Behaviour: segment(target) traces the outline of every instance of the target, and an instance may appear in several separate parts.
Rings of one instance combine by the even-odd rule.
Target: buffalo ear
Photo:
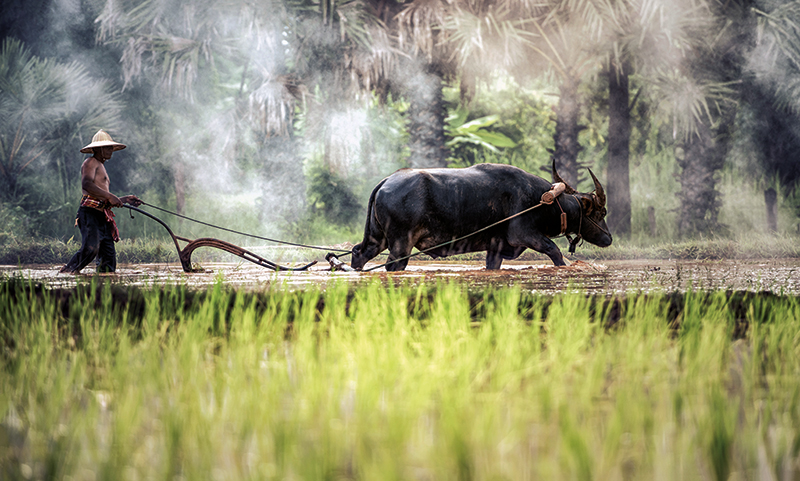
[[[579,199],[584,215],[590,215],[594,210],[596,206],[593,197],[583,195],[579,197]]]

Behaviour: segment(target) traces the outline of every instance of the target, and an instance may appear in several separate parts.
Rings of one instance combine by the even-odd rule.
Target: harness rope
[[[337,249],[328,247],[314,246],[278,240],[238,231],[208,223],[179,214],[145,202],[141,204],[175,216],[193,222],[210,227],[244,236],[277,243],[299,247],[328,251],[335,251],[340,252],[345,255],[353,252],[341,249]]]

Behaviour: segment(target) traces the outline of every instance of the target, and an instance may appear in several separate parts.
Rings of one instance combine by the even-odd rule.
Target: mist
[[[761,189],[777,186],[786,212],[800,208],[792,202],[798,179],[797,79],[797,55],[745,1],[740,13],[702,9],[693,18],[681,17],[670,2],[624,1],[615,23],[580,12],[565,12],[561,23],[548,23],[559,2],[507,11],[458,2],[396,4],[380,10],[375,2],[349,2],[324,12],[318,4],[299,9],[285,3],[154,1],[140,18],[130,15],[137,1],[15,0],[4,4],[0,21],[4,38],[18,39],[38,58],[79,69],[85,74],[63,79],[66,109],[82,115],[62,116],[58,132],[41,130],[49,147],[21,177],[29,190],[52,191],[52,179],[33,176],[33,166],[60,174],[59,216],[79,197],[80,149],[100,127],[128,146],[108,163],[113,193],[134,193],[151,203],[205,221],[264,236],[319,242],[358,241],[371,187],[398,168],[463,166],[476,161],[511,163],[536,173],[555,157],[579,189],[591,190],[585,167],[630,193],[628,239],[651,235],[661,239],[732,233],[724,221],[739,214],[723,195],[732,174],[758,203]],[[618,172],[609,162],[608,86],[604,71],[623,62],[630,67],[630,155],[625,161],[630,184],[617,184]],[[467,111],[467,120],[498,114],[500,120],[483,130],[513,140],[513,147],[495,147],[488,142],[454,143],[451,112]],[[763,2],[751,3],[776,18],[800,21],[794,13]],[[702,197],[680,176],[690,171],[704,177]],[[569,95],[577,108],[572,126],[558,103]],[[734,27],[716,34],[721,54],[700,37],[712,35],[726,20]],[[206,228],[180,223],[192,236],[219,234]],[[70,231],[63,229],[28,229],[62,237]],[[129,225],[129,237],[145,235],[140,224]],[[783,213],[784,229],[791,231],[797,220]],[[698,220],[689,227],[678,225],[686,214]],[[698,196],[713,200],[687,208]],[[572,92],[563,88],[571,81],[577,86]]]

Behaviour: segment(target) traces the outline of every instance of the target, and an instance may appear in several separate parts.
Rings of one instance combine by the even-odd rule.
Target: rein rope
[[[175,216],[189,221],[217,229],[244,236],[271,242],[299,247],[327,251],[336,251],[342,253],[339,255],[345,255],[353,252],[340,249],[325,247],[308,245],[273,239],[252,234],[242,232],[226,228],[191,218],[145,202],[141,204],[152,208]]]

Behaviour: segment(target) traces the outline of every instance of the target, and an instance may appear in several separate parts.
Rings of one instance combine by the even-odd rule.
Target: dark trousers
[[[82,237],[82,245],[79,251],[75,254],[61,271],[66,272],[78,273],[97,257],[97,272],[114,272],[116,268],[116,257],[115,244],[113,238],[113,224],[107,221],[104,212],[90,207],[81,206],[78,211],[77,221]]]

